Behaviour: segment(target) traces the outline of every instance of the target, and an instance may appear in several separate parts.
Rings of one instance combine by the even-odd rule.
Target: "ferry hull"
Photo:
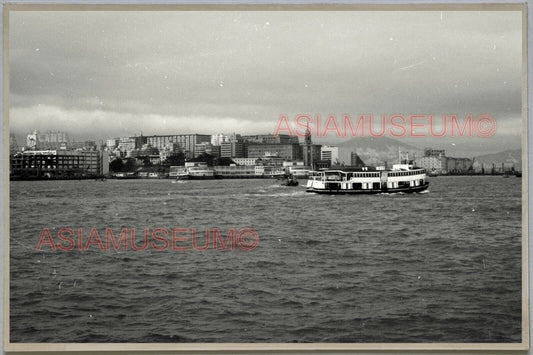
[[[369,194],[392,193],[416,193],[421,192],[425,190],[429,187],[429,183],[427,182],[422,185],[410,187],[392,188],[369,189],[363,190],[359,189],[355,190],[347,189],[320,189],[309,187],[306,190],[306,192],[321,194]]]
[[[205,180],[220,179],[221,177],[217,175],[181,175],[176,177],[176,180]]]
[[[217,179],[218,177],[214,175],[191,175],[190,177],[189,175],[189,180],[208,180]]]

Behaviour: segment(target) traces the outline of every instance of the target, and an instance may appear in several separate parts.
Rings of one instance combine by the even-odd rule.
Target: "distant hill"
[[[350,164],[350,156],[351,152],[356,152],[366,165],[375,166],[384,165],[386,161],[389,166],[398,162],[398,152],[399,148],[403,155],[409,154],[409,159],[413,159],[415,156],[420,158],[423,154],[423,149],[404,143],[399,140],[386,137],[355,137],[336,145],[339,147],[339,160],[348,165]]]
[[[339,160],[349,166],[351,152],[356,152],[366,165],[373,166],[385,165],[385,161],[390,166],[398,161],[398,148],[404,155],[408,153],[410,159],[422,157],[424,153],[423,148],[416,147],[412,145],[404,143],[400,140],[384,137],[356,137],[338,144],[339,150]],[[485,169],[492,169],[493,163],[497,171],[501,170],[502,162],[506,170],[513,168],[518,171],[522,171],[522,149],[510,149],[498,153],[486,154],[475,157],[474,166],[474,170],[481,170],[482,163]]]
[[[503,162],[506,169],[513,168],[518,171],[522,171],[522,149],[515,149],[513,150],[506,150],[498,153],[482,155],[475,158],[474,167],[477,170],[481,169],[482,163],[486,169],[491,169],[494,163],[496,169],[500,170]]]

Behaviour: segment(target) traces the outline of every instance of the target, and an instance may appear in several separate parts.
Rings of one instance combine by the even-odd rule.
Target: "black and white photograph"
[[[527,271],[527,228],[526,5],[520,3],[463,5],[358,5],[354,4],[202,5],[4,5],[6,109],[5,160],[8,219],[4,230],[6,255],[5,340],[7,350],[70,349],[121,344],[143,350],[166,343],[171,349],[194,349],[269,349],[276,344],[283,350],[334,349],[439,349],[526,350],[529,346]]]

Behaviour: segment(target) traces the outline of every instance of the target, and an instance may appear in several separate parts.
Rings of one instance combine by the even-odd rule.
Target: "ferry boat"
[[[307,182],[306,191],[310,192],[326,194],[362,194],[395,193],[402,192],[407,193],[420,192],[426,190],[430,183],[427,181],[425,169],[419,168],[414,168],[412,164],[394,164],[392,169],[388,170],[379,170],[368,167],[364,167],[357,171],[329,170],[320,171],[312,173]]]
[[[189,167],[187,168],[189,177],[189,179],[214,179],[215,177],[214,169],[206,166],[205,167],[201,166],[195,166],[193,167]]]
[[[198,162],[186,162],[184,167],[176,167],[172,171],[171,176],[175,176],[177,180],[200,179],[213,179],[217,177],[212,167],[208,167],[206,163]]]

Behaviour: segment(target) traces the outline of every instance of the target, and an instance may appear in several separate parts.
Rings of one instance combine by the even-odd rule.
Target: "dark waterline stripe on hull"
[[[425,190],[429,187],[429,183],[419,186],[415,187],[390,189],[376,189],[364,190],[334,189],[316,189],[310,188],[306,189],[306,192],[322,194],[369,194],[392,193],[397,193],[401,192],[406,193],[411,193],[420,192]]]

